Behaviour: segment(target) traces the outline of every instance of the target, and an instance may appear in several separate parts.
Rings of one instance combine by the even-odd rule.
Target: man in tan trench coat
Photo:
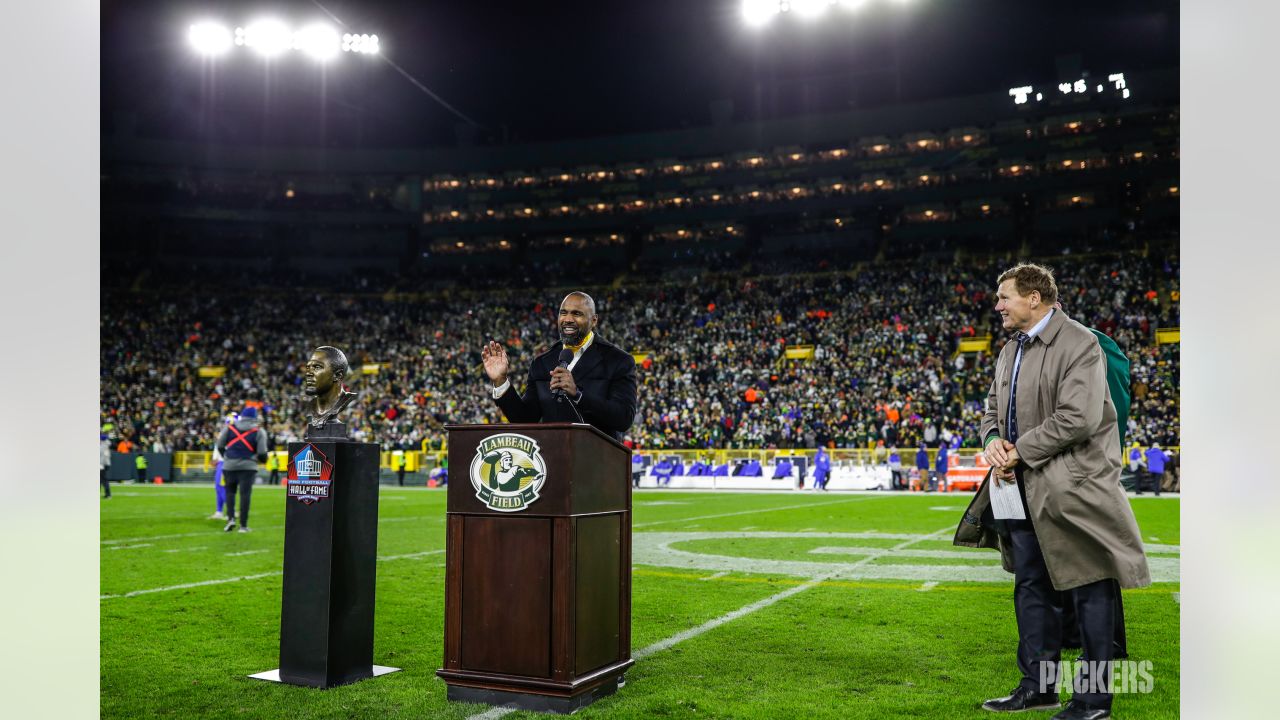
[[[1106,382],[1106,362],[1096,339],[1088,329],[1054,308],[1058,291],[1051,272],[1037,265],[1020,265],[1000,275],[997,307],[1005,329],[1016,333],[998,357],[981,429],[986,458],[993,468],[964,515],[954,539],[956,545],[999,548],[1003,567],[1015,575],[1014,601],[1020,640],[1016,659],[1023,678],[1011,695],[983,703],[984,709],[1008,712],[1059,707],[1056,684],[1062,634],[1062,602],[1073,602],[1077,613],[1086,665],[1113,660],[1116,589],[1143,587],[1151,580],[1136,521],[1119,481],[1120,453],[1115,411]],[[1055,720],[1110,718],[1109,672],[1081,678],[1086,692],[1078,692]],[[996,520],[989,504],[992,483],[1015,483],[1026,520]]]

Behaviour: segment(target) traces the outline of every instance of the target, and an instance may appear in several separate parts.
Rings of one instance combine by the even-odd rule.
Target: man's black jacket
[[[572,373],[575,383],[583,395],[577,406],[585,422],[621,441],[625,432],[632,424],[637,408],[637,381],[634,359],[630,354],[596,336],[573,368]],[[568,401],[557,402],[549,386],[551,372],[557,366],[562,343],[557,342],[546,352],[534,358],[531,364],[525,393],[522,397],[513,384],[496,402],[509,421],[515,423],[558,422],[578,422],[577,417]]]

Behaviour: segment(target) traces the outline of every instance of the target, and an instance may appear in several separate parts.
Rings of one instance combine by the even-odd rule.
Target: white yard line
[[[202,550],[206,550],[208,546],[200,546],[196,547],[188,548],[183,548],[167,549],[163,551],[167,553],[192,552]]]
[[[825,575],[813,579],[719,617],[660,641],[633,653],[632,658],[638,661],[686,640],[696,637],[722,625],[770,606],[782,600],[807,590],[828,579]]]
[[[764,507],[756,509],[710,515],[686,518],[682,518],[644,523],[634,524],[633,528],[651,527],[655,525],[711,519],[743,515],[774,512],[795,509],[811,508],[850,502],[864,499],[868,496],[858,496],[831,501],[807,503],[787,506],[773,507]]]
[[[220,524],[211,521],[208,531],[146,536],[108,540],[103,540],[99,543],[106,546],[117,545],[146,541],[190,537],[200,537],[223,532]],[[418,521],[423,523],[442,521],[443,517],[427,516],[415,516],[413,517],[403,517],[381,518],[378,524]],[[279,529],[283,528],[283,525],[268,525],[262,526],[254,525],[256,531]]]
[[[700,578],[698,579],[703,580],[712,580],[720,578],[728,575],[730,571],[721,571],[708,576]]]
[[[692,639],[718,627],[773,605],[782,600],[815,587],[829,578],[824,576],[814,578],[808,581],[753,603],[662,640],[632,653],[632,659],[638,661],[669,648],[686,640]],[[469,717],[467,720],[495,720],[513,712],[517,709],[506,706],[499,706]]]
[[[1175,603],[1180,604],[1180,592],[1175,592],[1171,593],[1173,599]]]
[[[142,544],[125,545],[121,545],[113,546],[106,549],[113,550],[122,550],[149,547],[154,545],[151,543],[140,543]]]
[[[216,527],[214,522],[210,522],[210,529],[202,532],[179,533],[163,535],[158,535],[139,537],[100,541],[100,544],[107,546],[122,544],[146,540],[154,540],[169,539],[191,537],[206,537],[213,534],[222,534],[222,521],[217,521]],[[273,526],[255,526],[256,530],[274,529],[284,527],[280,525]]]
[[[100,595],[100,600],[124,598],[147,594],[199,587],[272,577],[283,575],[282,571],[275,571],[253,575],[219,579],[132,591],[120,594],[106,594]],[[378,557],[378,561],[384,561],[421,558],[446,552],[442,549],[408,554]],[[252,552],[268,552],[265,550]]]
[[[254,575],[203,581],[149,589],[137,590],[121,594],[108,594],[100,595],[100,600],[133,597],[141,595],[162,592],[243,581],[282,575],[282,570]]]
[[[927,581],[922,584],[920,588],[917,588],[918,591],[923,592],[928,592],[938,585],[938,582],[934,581]]]
[[[379,557],[377,561],[386,561],[408,559],[415,559],[440,554],[445,552],[444,548],[438,550],[426,551],[415,553]]]
[[[225,556],[230,557],[234,557],[258,554],[263,553],[271,551],[267,549],[259,549],[257,550],[252,550],[237,552],[228,553],[224,553]]]
[[[904,557],[939,559],[961,559],[987,561],[992,560],[993,554],[976,549],[968,550],[904,550],[896,551],[895,556]],[[808,554],[833,555],[864,555],[882,553],[886,548],[851,546],[821,546],[809,550]]]

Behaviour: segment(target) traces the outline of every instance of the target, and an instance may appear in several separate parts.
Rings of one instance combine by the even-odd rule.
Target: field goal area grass
[[[775,718],[992,717],[978,707],[983,699],[1007,694],[1018,682],[1012,576],[1000,569],[997,552],[954,547],[950,538],[971,494],[817,493],[813,492],[741,493],[656,490],[634,494],[632,652],[637,661],[623,689],[574,714],[581,717],[636,718],[666,717]],[[403,668],[403,672],[324,691],[252,680],[246,676],[278,666],[285,497],[279,487],[255,487],[249,534],[222,532],[223,522],[209,519],[215,504],[211,485],[122,485],[102,504],[100,580],[101,715],[105,718],[398,718],[547,717],[446,702],[444,683],[433,675],[442,662],[444,584],[445,492],[383,486],[380,497],[374,663]],[[1175,719],[1179,711],[1179,499],[1131,498],[1151,564],[1153,586],[1123,593],[1130,660],[1151,662],[1152,692],[1116,696],[1116,716]]]

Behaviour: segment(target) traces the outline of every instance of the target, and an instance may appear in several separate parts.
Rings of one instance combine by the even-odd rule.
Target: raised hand
[[[494,341],[491,341],[482,348],[482,360],[485,372],[491,381],[494,387],[499,387],[506,382],[509,371],[509,362],[505,347]]]

